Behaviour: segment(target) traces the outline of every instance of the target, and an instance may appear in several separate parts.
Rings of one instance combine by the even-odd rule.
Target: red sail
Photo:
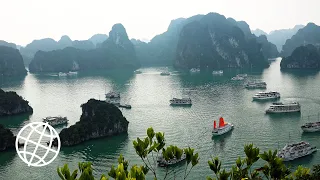
[[[219,120],[219,127],[221,127],[225,126],[224,120],[221,116]]]
[[[214,121],[214,129],[216,129],[216,121]]]

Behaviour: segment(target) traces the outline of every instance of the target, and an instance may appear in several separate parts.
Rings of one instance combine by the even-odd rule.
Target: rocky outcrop
[[[261,44],[262,45],[261,49],[264,56],[264,57],[269,58],[274,58],[279,57],[279,53],[277,49],[276,45],[275,45],[268,41],[266,36],[264,35],[262,35],[257,38],[257,42]]]
[[[0,90],[0,116],[4,116],[20,114],[25,113],[32,113],[33,111],[32,107],[29,106],[29,102],[25,100],[15,92],[6,92],[1,89]]]
[[[25,68],[23,63],[23,59],[21,55],[17,49],[5,46],[0,46],[0,76],[22,76],[27,74],[27,72]]]
[[[65,35],[63,36],[62,36],[58,42],[58,45],[57,49],[63,49],[67,47],[71,47],[73,46],[73,42],[70,38],[69,36]]]
[[[0,126],[0,151],[3,151],[14,148],[15,146],[15,138],[12,132],[10,131],[12,130],[6,129],[1,123]]]
[[[255,38],[247,38],[242,30],[236,25],[232,21],[228,20],[222,15],[215,13],[209,13],[198,20],[190,22],[184,26],[180,33],[179,39],[176,51],[176,57],[174,63],[175,67],[186,69],[195,68],[195,67],[216,69],[246,67],[261,68],[268,67],[268,62],[261,52],[261,45],[257,42]]]
[[[283,46],[282,49],[281,56],[284,57],[290,56],[294,50],[298,47],[307,45],[308,44],[319,45],[320,43],[320,27],[313,23],[308,23],[305,27],[299,30],[298,31],[298,32],[289,39],[286,42]]]
[[[301,46],[295,49],[291,55],[291,56],[283,58],[280,64],[282,70],[283,69],[320,69],[320,52],[319,47],[309,44],[310,45],[302,46]]]
[[[120,24],[115,24],[109,34],[109,38],[102,43],[101,47],[93,49],[87,50],[83,50],[72,47],[68,47],[64,49],[46,52],[44,51],[38,51],[29,66],[30,72],[65,72],[79,70],[85,70],[108,69],[114,69],[127,68],[134,69],[138,68],[140,64],[137,58],[134,46],[128,38],[125,28]],[[90,42],[90,47],[94,46],[90,40],[85,42]]]
[[[262,35],[268,36],[267,35],[269,34],[260,29],[256,29],[251,32],[258,37]]]
[[[104,137],[112,136],[123,133],[127,133],[128,127],[128,123],[129,123],[123,115],[121,111],[115,106],[104,101],[94,100],[96,99],[91,99],[86,103],[81,105],[82,110],[82,114],[80,118],[80,121],[73,125],[68,128],[62,130],[59,135],[61,142],[62,146],[71,146],[76,145],[88,140],[93,139]],[[54,145],[56,143],[56,139],[55,141]]]

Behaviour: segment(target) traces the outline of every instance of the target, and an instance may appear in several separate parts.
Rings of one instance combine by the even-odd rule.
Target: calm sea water
[[[320,133],[310,134],[303,134],[299,126],[309,121],[317,121],[320,110],[320,74],[316,72],[297,73],[280,72],[279,60],[272,63],[269,68],[261,72],[248,72],[248,79],[256,79],[266,81],[268,85],[267,90],[280,91],[282,102],[299,101],[302,106],[302,114],[270,116],[263,113],[270,103],[252,102],[252,96],[261,90],[248,90],[243,87],[243,82],[230,81],[230,77],[242,72],[234,70],[227,71],[223,76],[214,76],[209,73],[194,74],[180,73],[171,69],[172,76],[162,76],[158,75],[166,68],[142,68],[142,74],[137,74],[122,72],[108,72],[80,73],[75,77],[69,77],[63,78],[55,76],[28,74],[24,79],[1,79],[1,88],[7,91],[15,91],[29,101],[35,112],[31,116],[25,115],[1,118],[0,123],[12,129],[15,135],[21,127],[31,122],[41,121],[42,117],[60,115],[68,117],[70,126],[79,120],[81,113],[80,105],[86,102],[91,98],[104,99],[104,93],[112,90],[121,92],[121,102],[131,104],[133,109],[125,109],[121,110],[130,123],[128,134],[115,137],[89,141],[75,147],[63,148],[54,162],[47,166],[39,168],[29,167],[22,162],[14,150],[0,153],[0,179],[58,179],[56,168],[66,163],[73,169],[77,168],[77,163],[83,161],[89,161],[93,162],[96,175],[108,172],[112,164],[116,164],[118,156],[122,154],[129,160],[131,165],[141,163],[133,148],[132,141],[138,137],[145,137],[147,127],[152,126],[155,130],[164,132],[168,144],[174,144],[183,147],[192,146],[200,155],[200,163],[193,171],[189,179],[204,179],[207,175],[211,175],[207,162],[211,156],[218,156],[223,162],[223,167],[230,168],[238,156],[244,156],[243,145],[252,142],[262,150],[282,148],[286,143],[305,140],[320,148]],[[227,122],[233,123],[235,128],[232,132],[222,137],[212,138],[211,132],[214,119],[218,119],[222,115]],[[295,166],[301,164],[309,167],[320,162],[320,151],[313,155],[291,162],[290,165]],[[194,104],[190,107],[170,107],[168,100],[174,97],[186,97],[191,97]],[[183,174],[184,166],[175,166],[176,175]],[[159,173],[163,173],[164,169],[158,168]]]

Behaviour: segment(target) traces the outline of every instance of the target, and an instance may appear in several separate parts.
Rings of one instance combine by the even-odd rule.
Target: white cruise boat
[[[219,70],[215,71],[212,71],[212,74],[215,75],[223,75],[223,70]]]
[[[66,74],[69,76],[77,75],[79,73],[75,71],[70,71]]]
[[[112,92],[110,92],[106,94],[105,95],[106,98],[120,98],[120,93],[111,91]]]
[[[174,98],[169,101],[170,103],[170,105],[192,105],[192,100],[189,98],[184,98],[180,99],[178,98]]]
[[[318,122],[307,123],[302,126],[301,125],[301,129],[305,132],[319,132],[320,130],[320,121]]]
[[[161,71],[160,75],[166,76],[170,75],[170,72],[166,71],[162,72]]]
[[[238,74],[237,76],[245,78],[249,75],[246,74]]]
[[[190,73],[199,73],[200,71],[200,69],[198,68],[192,68],[191,70],[190,68]]]
[[[238,76],[239,75],[236,76],[231,78],[231,80],[237,81],[241,80],[244,80],[244,77]]]
[[[233,124],[225,122],[224,123],[224,119],[221,117],[220,116],[219,123],[219,127],[216,127],[216,121],[214,121],[214,125],[212,133],[213,136],[218,136],[226,133],[232,130],[234,126],[233,125]]]
[[[253,100],[272,100],[280,98],[280,93],[275,91],[271,91],[269,92],[260,92],[256,94],[253,96]]]
[[[277,155],[278,157],[283,159],[283,161],[289,161],[306,156],[311,154],[317,150],[315,146],[311,146],[308,142],[302,141],[297,143],[288,144],[282,149],[277,153]]]
[[[295,112],[299,112],[301,111],[301,107],[299,103],[297,102],[287,103],[285,104],[281,102],[276,102],[278,103],[273,103],[266,111],[266,113],[286,113]]]
[[[60,77],[64,77],[68,75],[67,73],[59,72],[58,75]]]
[[[164,167],[176,164],[185,160],[186,160],[186,155],[187,154],[183,153],[180,159],[177,159],[175,158],[168,161],[165,160],[163,156],[160,156],[157,160],[158,164],[160,167]]]
[[[58,116],[59,117],[54,117],[48,116],[50,117],[43,118],[43,122],[46,123],[46,121],[49,125],[54,126],[56,126],[66,124],[68,123],[68,119],[66,117],[62,117]]]
[[[260,89],[265,89],[267,86],[266,82],[247,82],[249,83],[245,84],[245,88],[250,89],[257,89],[262,88]]]
[[[135,70],[134,73],[137,74],[141,74],[143,72],[139,70]]]

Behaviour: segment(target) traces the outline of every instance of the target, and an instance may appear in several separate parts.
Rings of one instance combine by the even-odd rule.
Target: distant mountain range
[[[269,34],[263,31],[264,30],[257,29],[252,31],[256,36],[265,35],[270,42],[276,45],[279,52],[283,51],[282,50],[282,47],[285,43],[287,39],[290,39],[293,35],[297,33],[298,30],[304,27],[303,25],[296,25],[294,28],[290,29],[283,29],[271,31]]]

